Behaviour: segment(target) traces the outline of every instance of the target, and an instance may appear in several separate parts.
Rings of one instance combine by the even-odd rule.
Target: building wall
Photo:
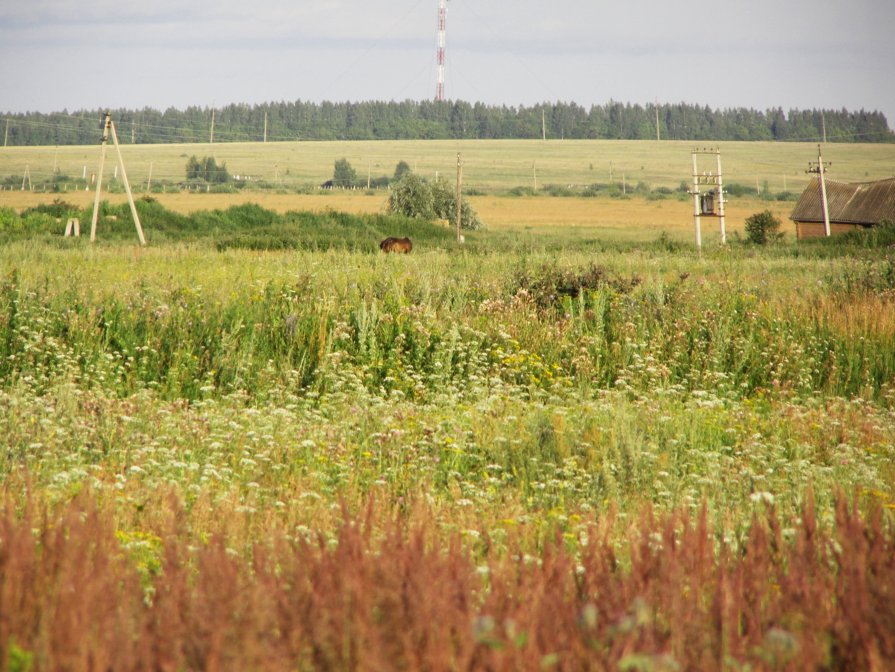
[[[825,230],[823,222],[818,223],[812,222],[795,222],[797,238],[799,240],[808,238],[821,237],[825,237]],[[856,224],[831,223],[830,227],[832,236],[863,228],[862,225]]]

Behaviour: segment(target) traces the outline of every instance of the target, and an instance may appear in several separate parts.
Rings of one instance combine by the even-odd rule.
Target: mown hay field
[[[637,141],[532,141],[498,140],[490,141],[411,141],[185,144],[163,145],[121,145],[128,176],[135,185],[153,181],[182,182],[188,157],[215,157],[218,164],[225,163],[230,173],[289,188],[320,184],[332,177],[334,161],[346,157],[362,180],[367,176],[391,176],[398,161],[406,161],[415,172],[428,178],[455,180],[457,152],[463,156],[463,183],[469,188],[488,192],[523,187],[582,185],[624,181],[632,188],[640,181],[655,187],[677,188],[682,180],[691,181],[691,149],[713,146],[709,143]],[[812,143],[728,142],[714,144],[721,149],[725,181],[763,189],[766,181],[770,191],[800,191],[808,183],[808,162],[817,160],[817,145]],[[55,171],[76,179],[97,173],[100,156],[99,138],[96,146],[10,147],[0,150],[0,177],[17,176],[19,185],[27,167],[34,179],[49,179]],[[831,164],[829,178],[855,182],[891,176],[895,162],[895,146],[888,144],[834,144],[824,146],[825,160]],[[699,158],[699,170],[714,170],[713,157],[704,156]],[[115,152],[109,149],[107,176],[114,172]]]
[[[882,669],[895,655],[895,262],[890,231],[808,243],[706,245],[699,255],[690,242],[688,201],[598,198],[474,196],[481,212],[513,212],[459,246],[438,226],[375,216],[377,195],[247,194],[284,200],[281,208],[232,207],[229,194],[162,194],[157,203],[140,202],[146,221],[177,220],[193,237],[158,236],[145,249],[136,245],[126,207],[104,208],[98,244],[61,238],[50,216],[33,217],[43,233],[28,236],[29,221],[5,214],[0,260],[0,596],[0,660],[23,669],[110,667],[116,669]],[[398,226],[417,226],[413,254],[388,257],[376,249],[379,238]],[[302,203],[334,203],[359,215],[288,216]],[[646,234],[626,229],[626,206],[658,224]],[[745,211],[775,204],[753,199]],[[294,248],[256,247],[265,240]]]

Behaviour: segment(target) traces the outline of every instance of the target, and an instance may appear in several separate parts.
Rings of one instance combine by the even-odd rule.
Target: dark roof
[[[825,180],[830,222],[872,225],[886,219],[895,221],[895,177],[879,181],[859,183],[849,183]],[[793,210],[790,219],[805,222],[823,222],[822,200],[820,191],[819,178],[812,178]]]

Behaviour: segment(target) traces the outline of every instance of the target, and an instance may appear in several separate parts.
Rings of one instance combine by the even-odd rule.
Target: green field
[[[219,164],[223,161],[232,175],[250,176],[287,189],[318,185],[331,177],[335,159],[347,158],[361,178],[393,174],[397,162],[404,160],[418,173],[429,178],[455,179],[457,152],[463,156],[463,182],[467,188],[490,192],[552,184],[565,186],[626,181],[631,188],[641,181],[655,187],[677,188],[681,181],[691,181],[691,150],[704,145],[685,142],[619,141],[410,141],[242,143],[173,145],[122,145],[128,177],[134,185],[145,185],[151,174],[154,182],[182,183],[188,157],[214,156]],[[817,160],[817,145],[809,143],[720,142],[725,181],[762,189],[800,191],[808,183],[808,162]],[[10,178],[10,185],[20,187],[27,166],[34,180],[50,180],[55,170],[75,180],[97,173],[100,156],[99,142],[95,147],[12,147],[0,149],[0,178]],[[895,146],[874,144],[827,144],[824,160],[831,163],[828,177],[849,182],[891,177],[895,166]],[[107,158],[107,176],[111,176],[117,159],[112,149]],[[700,170],[714,170],[714,166],[700,163]]]
[[[891,229],[827,242],[718,245],[711,238],[700,255],[689,242],[687,201],[501,195],[524,181],[534,159],[546,182],[607,181],[608,160],[655,186],[675,186],[689,174],[689,145],[666,143],[316,143],[214,146],[232,172],[265,171],[271,160],[295,183],[325,179],[334,157],[391,171],[398,160],[449,174],[459,148],[483,211],[515,213],[457,245],[448,227],[379,215],[376,195],[312,196],[355,213],[288,214],[302,194],[168,194],[142,204],[150,245],[138,247],[125,205],[105,205],[99,245],[62,238],[52,215],[3,213],[0,250],[0,596],[0,662],[8,669],[106,668],[211,669],[789,669],[882,670],[895,653],[895,269]],[[728,143],[722,149],[732,181],[772,180],[789,170],[793,189],[814,146]],[[837,178],[882,177],[893,164],[892,146],[829,146]],[[124,147],[134,181],[147,161],[171,180],[198,147]],[[0,175],[52,164],[53,148],[4,150]],[[375,245],[382,235],[407,231],[416,241],[412,255],[382,255]],[[56,167],[70,172],[98,148],[59,148]],[[654,228],[625,229],[637,212],[648,212]],[[273,210],[236,203],[284,198]],[[754,198],[736,207],[750,213],[771,203]]]

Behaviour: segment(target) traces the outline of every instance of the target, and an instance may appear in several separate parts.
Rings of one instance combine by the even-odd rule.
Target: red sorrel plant
[[[162,535],[166,554],[148,592],[117,541],[110,520],[86,494],[60,509],[17,513],[10,499],[0,514],[0,657],[6,670],[13,661],[31,660],[35,669],[297,669],[302,670],[459,669],[534,670],[543,668],[609,670],[623,669],[884,670],[895,654],[895,542],[881,515],[866,516],[840,498],[834,529],[817,526],[811,499],[793,528],[785,528],[773,510],[756,514],[746,536],[736,543],[720,540],[705,514],[644,512],[631,528],[626,546],[613,544],[613,520],[595,521],[573,555],[561,540],[531,558],[512,546],[503,556],[482,559],[457,540],[437,540],[429,514],[417,512],[401,519],[372,504],[363,515],[345,514],[336,538],[293,542],[278,532],[256,542],[248,556],[229,548],[223,536],[192,549],[188,529],[174,522]]]

